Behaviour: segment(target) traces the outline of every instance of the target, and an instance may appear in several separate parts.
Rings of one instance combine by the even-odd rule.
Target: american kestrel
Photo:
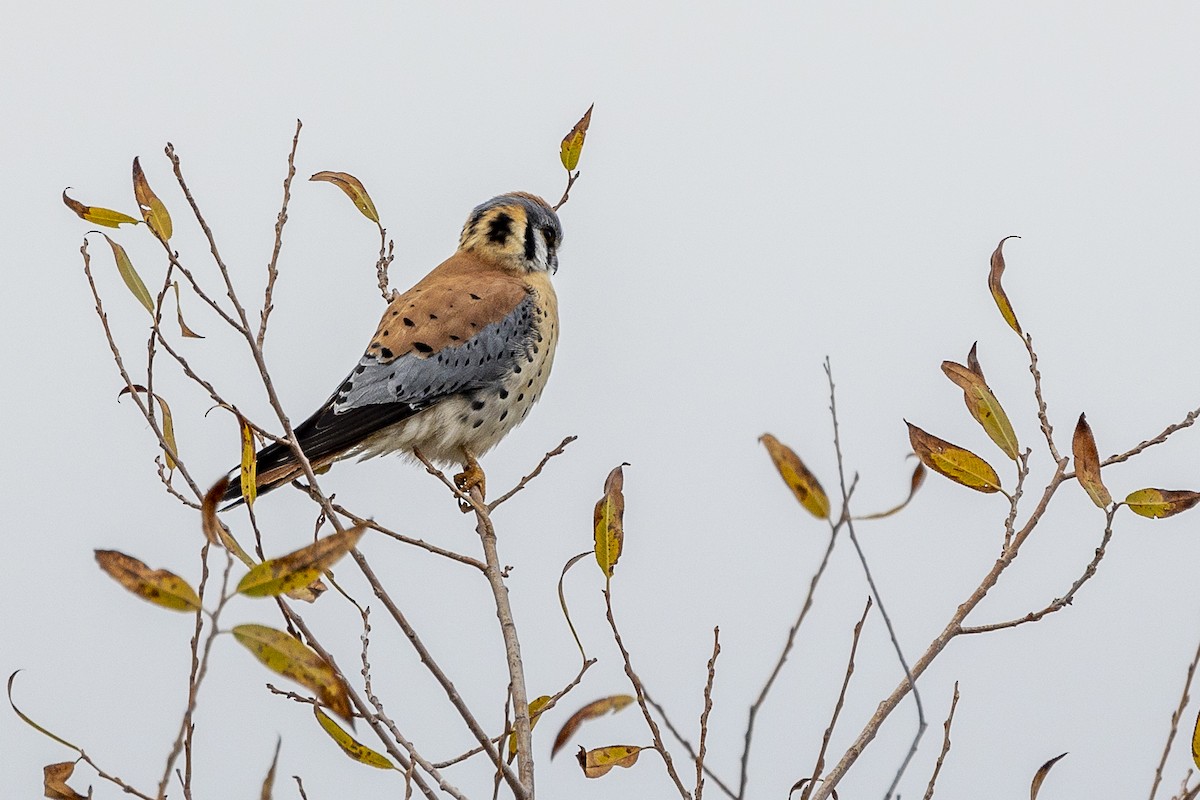
[[[531,194],[516,192],[495,197],[473,209],[462,230],[457,251],[406,292],[394,294],[364,355],[326,403],[293,431],[314,469],[323,469],[336,460],[355,455],[365,458],[397,451],[417,451],[436,464],[464,464],[459,486],[482,485],[482,474],[475,459],[492,448],[525,417],[542,392],[550,372],[558,336],[557,299],[549,277],[557,270],[562,231],[557,215],[544,200]],[[289,445],[274,442],[257,454],[258,492],[263,493],[301,476],[301,470]],[[235,479],[223,499],[240,500],[241,488]]]

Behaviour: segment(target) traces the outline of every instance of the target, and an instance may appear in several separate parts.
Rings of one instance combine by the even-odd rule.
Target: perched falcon
[[[334,461],[357,454],[364,458],[396,451],[419,452],[439,464],[463,463],[465,472],[456,478],[465,490],[483,483],[477,460],[524,419],[541,394],[549,376],[558,336],[557,300],[549,276],[558,269],[557,250],[563,237],[558,217],[545,201],[531,194],[516,192],[493,198],[474,209],[462,229],[457,252],[403,294],[394,293],[375,334],[356,367],[321,408],[294,429],[298,442],[314,469],[323,469]],[[257,454],[258,492],[267,492],[303,474],[289,445],[274,442]],[[223,499],[241,500],[241,487],[235,479]]]

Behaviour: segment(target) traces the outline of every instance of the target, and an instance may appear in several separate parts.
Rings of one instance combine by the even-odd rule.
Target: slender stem
[[[708,731],[708,720],[712,707],[712,690],[715,679],[715,668],[716,660],[720,652],[719,633],[719,627],[714,627],[714,643],[712,655],[707,664],[707,678],[703,693],[703,708],[700,718],[699,752],[696,758],[696,769],[695,800],[701,800],[704,786],[704,762],[706,754],[706,743]]]
[[[288,219],[287,211],[290,201],[291,184],[295,174],[294,164],[302,122],[297,118],[295,132],[287,163],[287,171],[283,184],[283,195],[282,204],[275,225],[275,237],[273,250],[267,269],[267,281],[264,292],[264,300],[260,316],[260,324],[257,336],[257,345],[260,350],[264,345],[268,319],[273,309],[273,291],[278,274],[277,266],[282,244],[283,229]]]
[[[942,748],[938,757],[923,800],[931,800],[934,793],[935,784],[951,746],[950,733],[956,707],[960,697],[958,683],[956,680],[949,713],[944,723],[944,735]]]
[[[1154,800],[1171,747],[1183,714],[1190,700],[1189,692],[1197,667],[1200,662],[1200,646],[1198,646],[1196,653],[1187,670],[1185,681],[1178,705],[1171,718],[1171,724],[1169,732],[1159,763],[1156,769],[1148,800]]]

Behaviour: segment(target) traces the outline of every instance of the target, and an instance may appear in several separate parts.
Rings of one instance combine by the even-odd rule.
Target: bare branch
[[[706,754],[706,744],[708,729],[708,720],[712,705],[711,695],[715,677],[715,668],[716,660],[720,652],[719,635],[719,627],[714,627],[714,643],[712,655],[707,664],[707,678],[703,693],[704,703],[700,719],[699,752],[696,758],[696,769],[695,800],[701,800],[704,783],[704,762]]]
[[[1033,377],[1034,385],[1034,393],[1038,408],[1038,419],[1050,453],[1055,462],[1061,461],[1061,457],[1054,442],[1053,435],[1053,429],[1049,421],[1047,407],[1042,391],[1041,376],[1038,366],[1038,358],[1034,349],[1031,334],[1026,333],[1022,340],[1026,347],[1030,360],[1030,371]]]
[[[935,784],[951,746],[950,733],[954,715],[959,698],[958,682],[956,680],[949,713],[944,723],[944,735],[942,748],[938,757],[923,800],[931,800],[934,793]]]
[[[1198,646],[1196,653],[1189,665],[1187,671],[1185,681],[1178,705],[1171,718],[1170,730],[1158,765],[1156,769],[1148,800],[1154,800],[1171,747],[1183,714],[1190,700],[1189,692],[1197,667],[1200,662],[1200,646]]]
[[[1102,466],[1123,462],[1151,447],[1165,442],[1171,435],[1178,431],[1192,426],[1200,416],[1200,407],[1188,412],[1182,421],[1169,425],[1159,434],[1153,438],[1142,442],[1133,448],[1123,453],[1111,456],[1102,462]]]
[[[556,448],[546,453],[532,472],[521,479],[519,483],[512,489],[487,505],[488,512],[494,511],[500,505],[522,490],[526,485],[540,474],[550,459],[563,453],[568,445],[576,440],[577,436],[572,435],[564,438]]]
[[[264,345],[268,319],[273,309],[273,291],[278,273],[277,266],[282,244],[283,229],[288,219],[287,211],[290,200],[290,188],[295,175],[294,163],[302,124],[301,120],[297,119],[295,131],[287,163],[287,171],[283,184],[283,200],[275,225],[275,237],[273,250],[267,269],[267,281],[264,292],[264,300],[260,316],[260,323],[257,339],[257,346],[261,349]]]

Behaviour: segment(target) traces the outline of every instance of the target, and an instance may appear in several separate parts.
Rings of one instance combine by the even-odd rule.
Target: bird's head
[[[522,272],[556,271],[558,266],[557,251],[562,239],[561,224],[556,214],[544,200],[534,195],[522,192],[514,192],[495,197],[475,208],[464,225],[460,239],[459,250],[472,253],[482,258]]]

